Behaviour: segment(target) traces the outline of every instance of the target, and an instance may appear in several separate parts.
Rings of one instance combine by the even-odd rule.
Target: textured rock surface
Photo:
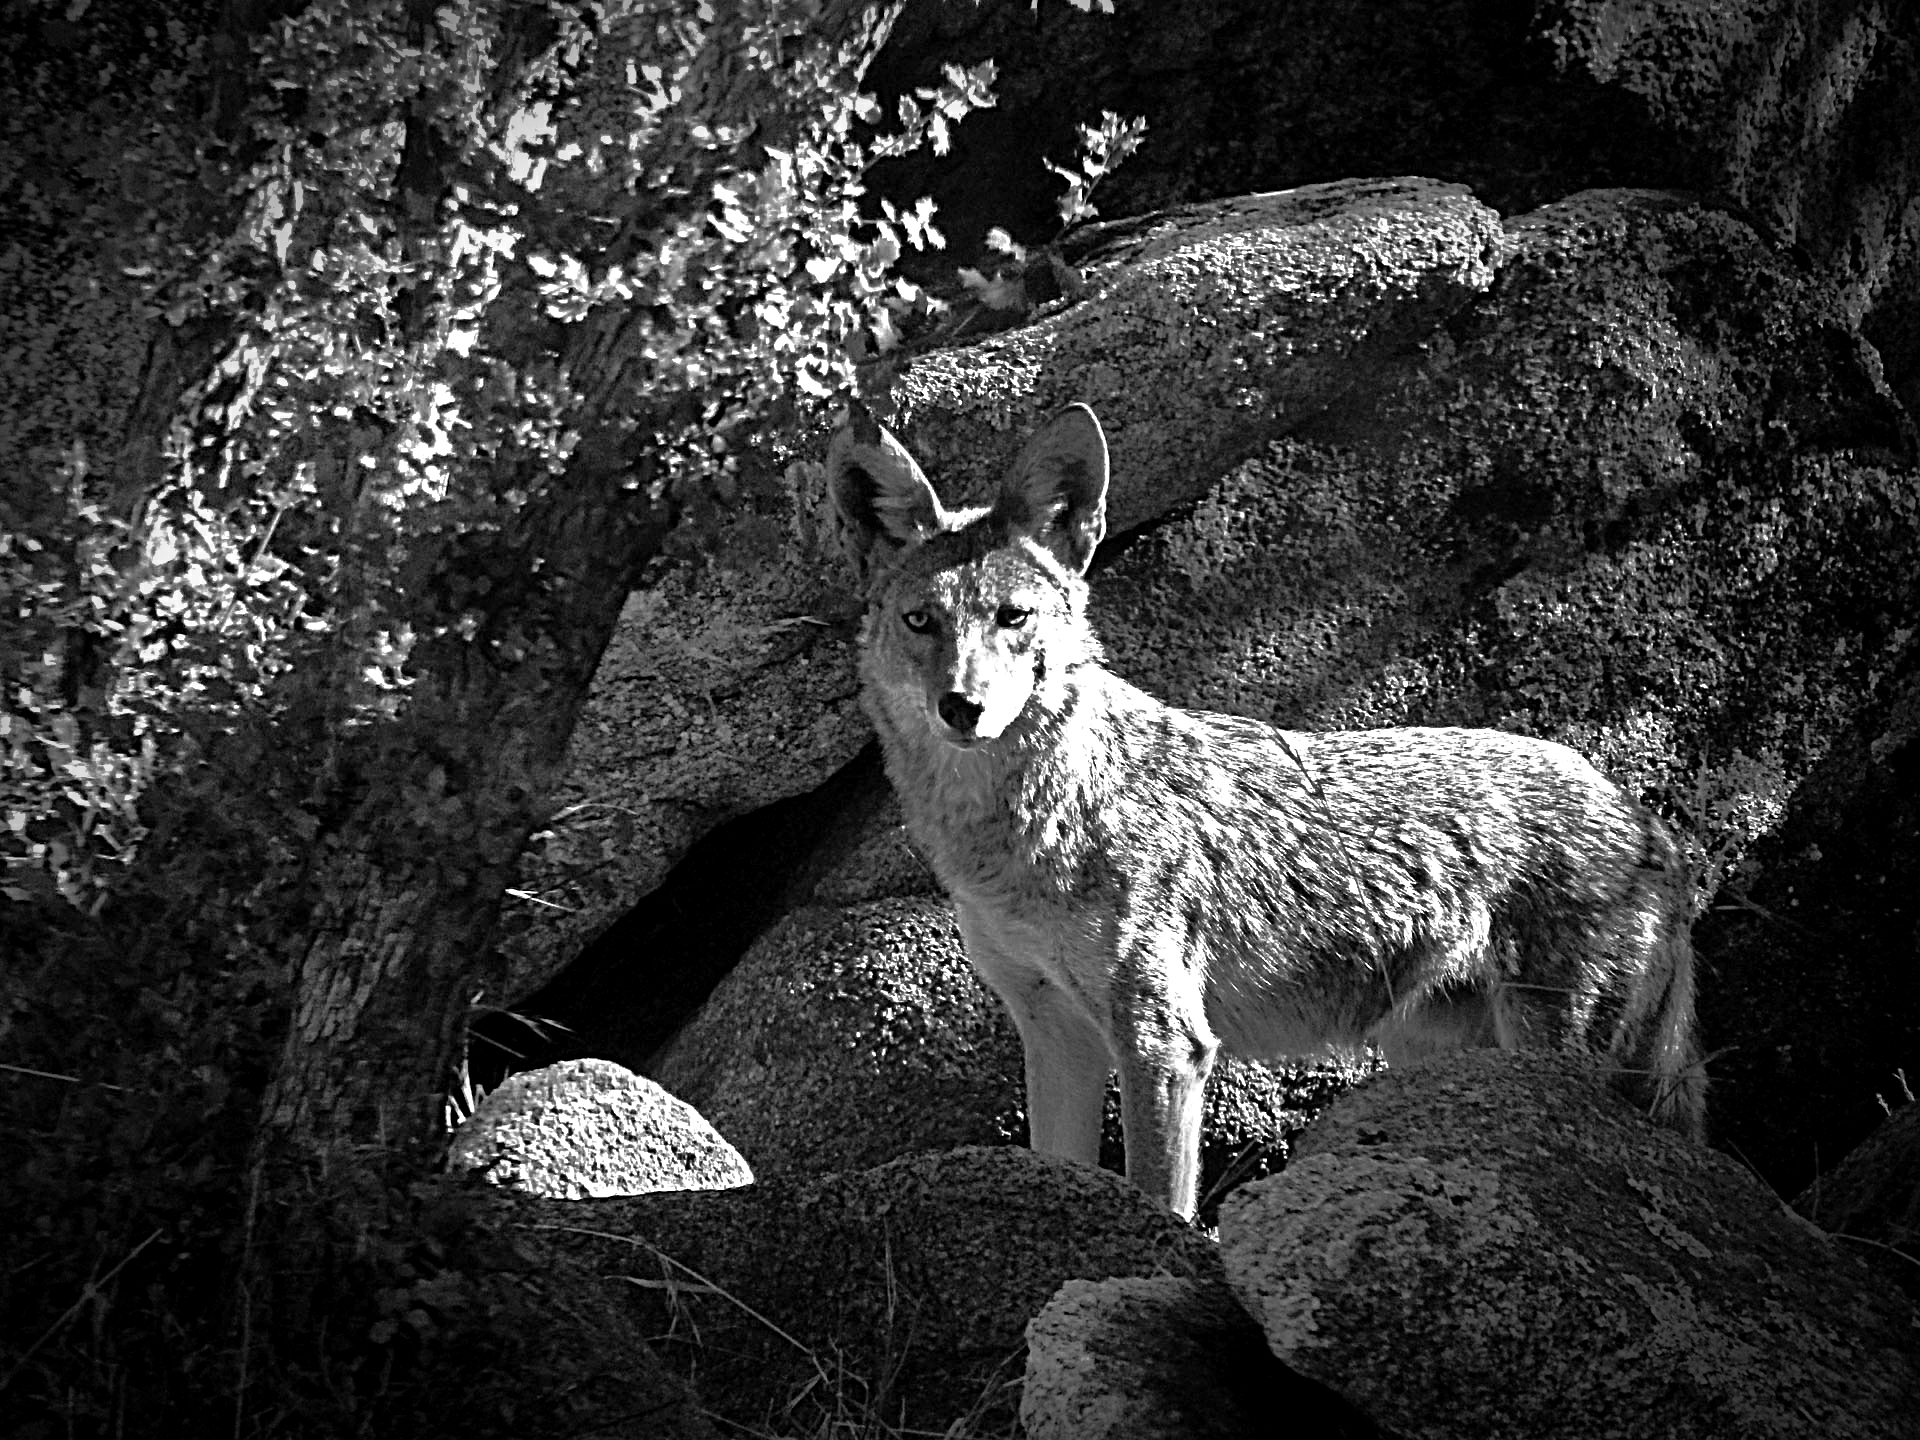
[[[1128,548],[1094,584],[1092,613],[1119,671],[1168,699],[1311,727],[1403,723],[1484,723],[1562,739],[1696,829],[1708,854],[1735,856],[1778,818],[1787,794],[1913,644],[1903,624],[1920,572],[1920,509],[1910,471],[1878,468],[1862,458],[1910,459],[1911,428],[1832,305],[1736,220],[1664,196],[1612,192],[1582,195],[1511,223],[1516,250],[1496,287],[1359,393],[1229,475],[1202,503]]]
[[[652,1066],[663,1084],[686,1097],[736,1144],[761,1176],[820,1173],[876,1165],[916,1150],[1005,1141],[1019,1131],[1020,1045],[1000,1001],[980,984],[964,957],[950,909],[943,901],[895,899],[840,910],[802,909],[763,936]]]
[[[1276,1421],[1284,1415],[1286,1430],[1330,1440],[1372,1440],[1383,1433],[1337,1396],[1285,1369],[1270,1355],[1261,1332],[1221,1282],[1158,1276],[1067,1281],[1027,1327],[1028,1355],[1021,1404],[1021,1422],[1029,1440],[1250,1440],[1274,1434]]]
[[[507,992],[516,999],[534,991],[583,945],[653,887],[699,838],[725,820],[815,786],[853,758],[868,738],[851,670],[850,643],[857,610],[832,556],[822,551],[811,532],[782,529],[770,534],[758,563],[737,568],[680,569],[663,564],[632,597],[598,671],[569,750],[567,789],[553,822],[523,858],[520,890],[534,898],[508,910],[500,938],[513,968]],[[746,531],[763,522],[752,516],[737,527]]]
[[[624,1290],[668,1363],[685,1362],[710,1408],[737,1425],[760,1425],[806,1391],[786,1433],[805,1433],[838,1387],[886,1422],[938,1433],[977,1404],[985,1413],[974,1434],[1006,1433],[1015,1414],[1026,1323],[1068,1279],[1156,1274],[1220,1281],[1216,1247],[1110,1173],[1041,1159],[1022,1149],[975,1149],[915,1157],[871,1170],[796,1183],[772,1179],[743,1190],[568,1203],[519,1199],[499,1202],[530,1252],[567,1255]]]
[[[1910,6],[1790,0],[1747,6],[1692,5],[1682,0],[1566,0],[1546,30],[1564,65],[1637,97],[1658,126],[1679,137],[1696,158],[1702,185],[1726,193],[1782,242],[1798,244],[1838,283],[1845,305],[1887,357],[1909,404],[1920,401],[1920,146],[1920,14]]]
[[[1392,0],[1302,8],[1257,0],[1215,0],[1180,6],[1127,5],[1091,24],[1068,10],[1027,12],[913,0],[874,73],[884,92],[935,82],[941,63],[998,60],[1000,107],[969,120],[954,155],[908,161],[882,174],[882,190],[907,205],[929,191],[939,200],[952,263],[974,264],[987,225],[1004,225],[1030,246],[1054,235],[1060,182],[1033,158],[1075,153],[1074,126],[1116,102],[1149,122],[1141,152],[1100,185],[1102,211],[1117,216],[1346,175],[1416,173],[1460,182],[1505,213],[1518,213],[1583,188],[1604,185],[1676,187],[1728,198],[1784,244],[1799,245],[1837,279],[1911,404],[1920,392],[1920,153],[1910,142],[1920,123],[1920,10],[1868,0],[1767,0],[1728,6],[1688,0],[1558,0],[1549,6],[1493,5],[1466,0]]]
[[[1791,1213],[1734,1162],[1650,1126],[1572,1058],[1475,1052],[1384,1074],[1335,1103],[1301,1141],[1288,1171],[1240,1191],[1223,1207],[1220,1244],[1230,1283],[1283,1361],[1322,1380],[1407,1437],[1728,1436],[1910,1437],[1920,1406],[1920,1379],[1910,1355],[1912,1309],[1833,1240]]]
[[[720,1189],[753,1184],[753,1174],[741,1156],[696,1110],[655,1083],[604,1060],[576,1060],[514,1075],[485,1097],[454,1135],[447,1160],[450,1171],[476,1171],[493,1183],[526,1193],[560,1199],[631,1195],[665,1190]]]
[[[1795,1210],[1831,1233],[1864,1241],[1854,1252],[1868,1266],[1899,1286],[1920,1306],[1920,1104],[1908,1099],[1865,1141],[1794,1200]]]
[[[1113,459],[1107,530],[1119,534],[1201,494],[1228,467],[1358,388],[1369,386],[1383,358],[1422,337],[1490,284],[1511,244],[1497,214],[1461,187],[1415,178],[1345,181],[1218,202],[1127,224],[1089,265],[1089,290],[1077,303],[974,345],[930,354],[913,366],[893,390],[901,436],[918,455],[938,458],[931,473],[947,498],[973,501],[989,493],[1036,424],[1064,404],[1082,400],[1099,413]]]

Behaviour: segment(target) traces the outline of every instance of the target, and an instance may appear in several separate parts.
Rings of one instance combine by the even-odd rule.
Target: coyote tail
[[[1695,958],[1685,913],[1666,926],[1657,949],[1664,982],[1647,1049],[1648,1069],[1645,1102],[1651,1118],[1698,1141],[1704,1141],[1705,1127],[1706,1075],[1694,1032]]]

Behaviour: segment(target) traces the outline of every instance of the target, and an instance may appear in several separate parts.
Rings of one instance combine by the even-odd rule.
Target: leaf
[[[1017,261],[1024,263],[1028,257],[1026,249],[1017,243],[1005,229],[996,226],[989,229],[985,238],[986,245],[991,249],[1007,255]]]
[[[956,272],[963,285],[986,306],[997,311],[1024,311],[1027,307],[1027,299],[1023,285],[1017,275],[1012,277],[1002,276],[986,277],[980,271],[964,267]]]

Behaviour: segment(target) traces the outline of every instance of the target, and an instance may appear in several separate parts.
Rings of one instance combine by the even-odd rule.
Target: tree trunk
[[[354,798],[316,838],[305,883],[305,921],[292,930],[292,1010],[283,1053],[262,1107],[269,1144],[295,1139],[328,1151],[340,1145],[422,1150],[442,1138],[442,1102],[455,1084],[468,1011],[482,997],[499,1000],[489,940],[520,849],[549,813],[575,722],[638,567],[658,548],[665,520],[621,484],[622,471],[606,446],[582,445],[602,463],[582,463],[538,495],[519,524],[446,559],[451,570],[485,582],[489,616],[469,640],[451,634],[420,648],[416,686],[401,717],[356,743],[339,766],[336,784]]]

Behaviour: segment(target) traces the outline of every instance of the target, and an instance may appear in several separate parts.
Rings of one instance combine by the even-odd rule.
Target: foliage
[[[448,576],[449,558],[480,536],[501,534],[584,462],[616,463],[637,506],[661,507],[693,529],[756,482],[744,439],[777,437],[850,383],[852,359],[916,293],[889,273],[903,246],[931,239],[930,210],[863,214],[861,174],[874,160],[947,139],[952,122],[991,98],[989,64],[902,100],[891,132],[856,82],[888,19],[869,13],[841,37],[810,38],[811,0],[769,0],[729,14],[657,0],[536,12],[485,0],[441,8],[319,0],[248,38],[217,31],[189,7],[130,41],[118,12],[44,25],[11,53],[8,198],[31,222],[4,262],[22,294],[93,298],[93,308],[13,302],[4,324],[37,364],[7,378],[4,448],[20,494],[0,502],[0,600],[10,637],[0,653],[0,842],[8,895],[96,903],[143,833],[135,802],[159,766],[182,767],[242,721],[261,729],[305,716],[338,731],[403,710],[420,644],[477,638],[497,618],[483,583]],[[111,122],[101,160],[69,148],[74,81],[93,63],[93,114],[105,116],[112,85],[141,82],[153,95],[147,115]],[[151,335],[183,361],[169,377],[146,357]],[[298,844],[307,797],[288,794],[283,819]],[[755,105],[744,110],[738,68],[753,76]]]
[[[1067,191],[1058,204],[1064,228],[1096,218],[1098,212],[1091,203],[1091,193],[1100,180],[1136,151],[1146,132],[1146,122],[1142,116],[1124,120],[1113,111],[1104,111],[1098,125],[1077,127],[1082,152],[1078,168],[1070,168],[1047,162],[1047,167],[1067,182]]]
[[[1053,240],[1036,256],[1001,227],[990,227],[985,238],[989,249],[1007,257],[1011,264],[990,276],[973,267],[961,267],[956,274],[962,285],[986,310],[1024,314],[1036,298],[1078,294],[1085,281],[1059,253],[1059,241],[1076,226],[1093,220],[1099,213],[1090,200],[1093,191],[1103,179],[1136,151],[1147,129],[1144,117],[1125,118],[1105,110],[1098,125],[1076,127],[1080,143],[1078,167],[1065,167],[1046,160],[1046,167],[1067,182],[1066,192],[1056,204],[1063,224]]]

